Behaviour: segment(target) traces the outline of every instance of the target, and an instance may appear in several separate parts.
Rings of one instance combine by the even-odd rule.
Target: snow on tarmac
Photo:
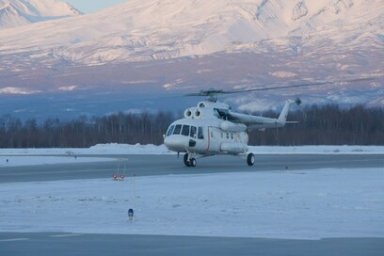
[[[330,237],[384,237],[384,170],[380,168],[357,169],[335,169],[243,172],[208,174],[156,176],[148,177],[128,177],[123,181],[114,181],[107,179],[14,183],[0,184],[0,232],[64,232],[87,233],[175,235],[205,236],[316,239]],[[130,207],[136,211],[133,221],[128,220],[127,212]]]
[[[142,145],[138,144],[134,145],[111,143],[113,144],[101,144],[88,148],[33,148],[11,149],[0,149],[0,168],[3,167],[30,166],[37,165],[60,164],[65,164],[89,162],[115,161],[113,156],[117,155],[146,154],[170,154],[171,152],[167,150],[164,145],[159,146],[151,145]]]

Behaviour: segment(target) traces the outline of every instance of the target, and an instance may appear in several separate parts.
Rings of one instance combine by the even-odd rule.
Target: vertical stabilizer
[[[278,122],[284,124],[286,123],[287,117],[289,110],[290,105],[295,102],[291,100],[288,100],[285,104],[278,118]]]

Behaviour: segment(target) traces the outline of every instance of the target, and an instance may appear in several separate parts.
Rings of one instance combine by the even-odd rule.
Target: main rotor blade
[[[187,96],[212,96],[220,94],[229,94],[234,92],[221,90],[210,89],[208,90],[201,90],[200,92],[196,93],[191,93],[184,95]]]
[[[233,94],[251,92],[261,91],[274,90],[305,87],[328,84],[342,83],[359,82],[373,80],[381,76],[374,76],[372,77],[368,77],[356,78],[340,80],[318,81],[302,81],[287,85],[275,85],[267,87],[259,87],[247,89],[231,90],[226,91],[222,90],[212,89],[206,90],[202,90],[197,93],[189,93],[184,96],[201,96],[212,97],[221,94]]]
[[[350,82],[357,82],[374,80],[374,79],[378,77],[370,77],[366,78],[358,78],[343,80],[325,81],[321,81],[305,82],[305,81],[295,84],[286,85],[280,86],[276,85],[276,86],[265,87],[251,88],[252,89],[239,90],[231,91],[231,93],[241,93],[245,92],[262,91],[270,90],[287,89],[292,88],[307,87],[319,85],[330,84]]]

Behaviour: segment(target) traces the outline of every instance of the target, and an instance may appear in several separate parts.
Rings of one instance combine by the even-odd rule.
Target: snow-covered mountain
[[[67,61],[85,64],[98,64],[115,60],[134,61],[171,58],[195,55],[203,55],[242,48],[254,48],[261,40],[274,40],[272,44],[277,45],[293,37],[308,41],[314,37],[323,39],[327,37],[338,43],[358,44],[367,37],[378,36],[383,32],[384,22],[384,5],[382,0],[218,0],[214,1],[194,0],[180,0],[176,1],[166,0],[131,0],[126,3],[114,8],[101,12],[63,21],[40,24],[30,27],[3,32],[1,36],[2,50],[14,50],[37,47]],[[34,0],[35,3],[46,3],[46,0]],[[24,35],[34,40],[21,40]],[[2,0],[10,3],[14,1]],[[3,37],[5,32],[8,37]]]
[[[238,88],[279,83],[295,80],[323,80],[376,75],[383,76],[384,64],[384,0],[211,0],[130,0],[123,4],[96,13],[9,29],[0,30],[0,80],[0,93],[32,94],[41,91],[73,91],[97,88],[104,91],[119,88],[139,88],[153,92],[153,87],[159,90],[198,90],[205,87]],[[337,84],[337,89],[324,86],[309,89],[314,101],[342,101],[353,103],[368,101],[377,104],[384,104],[383,79],[357,84]],[[277,94],[265,94],[262,101],[256,102],[258,107],[270,101]],[[299,93],[288,91],[277,95],[291,96]],[[244,106],[250,106],[244,98],[237,101]]]
[[[0,0],[0,29],[20,26],[37,22],[68,17],[77,16],[82,14],[72,6],[67,3],[55,0]]]

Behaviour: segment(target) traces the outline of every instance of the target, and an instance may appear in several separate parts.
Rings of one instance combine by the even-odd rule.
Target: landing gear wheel
[[[190,158],[189,160],[189,155],[187,152],[184,156],[184,158],[183,158],[185,166],[190,167],[196,167],[197,163],[196,159],[194,158]]]
[[[183,158],[185,166],[190,167],[191,165],[189,159],[188,161],[189,156],[187,152],[184,156],[184,160]]]
[[[196,159],[195,158],[191,158],[189,162],[191,167],[196,167],[197,163]]]
[[[247,162],[248,166],[253,166],[255,162],[255,157],[253,153],[249,153],[247,156]]]

